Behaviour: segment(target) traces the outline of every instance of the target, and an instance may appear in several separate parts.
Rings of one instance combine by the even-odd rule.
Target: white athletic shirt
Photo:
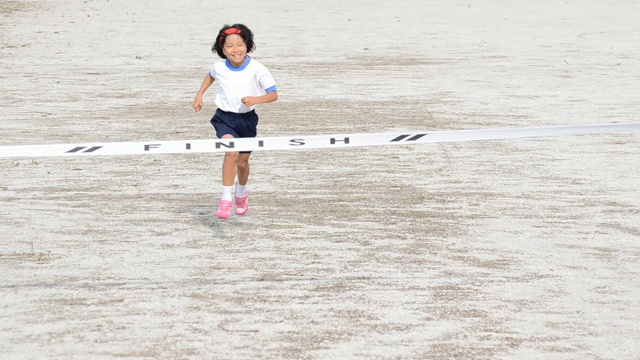
[[[261,96],[265,92],[271,92],[276,90],[276,86],[275,81],[266,67],[254,59],[247,56],[243,65],[237,68],[232,66],[228,59],[223,61],[219,61],[215,63],[210,71],[210,75],[217,83],[218,89],[215,101],[218,108],[224,111],[238,113],[245,113],[251,111],[256,106],[248,107],[241,102],[242,98],[248,96]]]

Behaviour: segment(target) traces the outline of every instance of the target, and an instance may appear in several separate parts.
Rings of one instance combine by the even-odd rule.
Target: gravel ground
[[[213,216],[220,194],[221,154],[206,154],[0,160],[0,359],[255,359],[640,359],[640,134],[625,133],[529,139],[322,150],[258,152],[253,155],[248,216],[221,221]],[[260,136],[271,136],[621,123],[640,122],[640,3],[632,1],[503,1],[428,3],[421,1],[248,1],[240,3],[200,1],[36,0],[0,2],[0,145],[212,138],[213,89],[206,95],[204,111],[194,114],[190,104],[215,57],[210,52],[211,41],[223,23],[244,22],[255,31],[257,47],[254,56],[270,68],[279,86],[280,100],[260,107]]]

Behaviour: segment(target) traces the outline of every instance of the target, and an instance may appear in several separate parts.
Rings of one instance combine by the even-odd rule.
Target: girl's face
[[[245,43],[241,36],[234,34],[226,36],[224,45],[223,46],[223,52],[227,58],[234,67],[239,67],[244,63],[247,53],[247,48]]]

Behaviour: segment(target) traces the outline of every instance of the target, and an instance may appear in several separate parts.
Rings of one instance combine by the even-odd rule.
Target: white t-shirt
[[[247,56],[244,64],[240,67],[236,68],[232,66],[229,60],[219,61],[215,63],[210,71],[210,75],[217,83],[218,89],[215,101],[218,108],[224,111],[238,113],[245,113],[251,111],[256,106],[248,107],[241,102],[242,98],[248,96],[260,96],[267,92],[271,92],[276,90],[276,86],[275,81],[266,67],[254,59]]]

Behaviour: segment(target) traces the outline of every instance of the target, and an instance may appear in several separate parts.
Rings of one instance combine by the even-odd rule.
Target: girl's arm
[[[203,105],[203,102],[202,97],[206,91],[213,83],[215,79],[208,73],[205,77],[193,103],[193,107],[196,112],[200,111]]]
[[[268,103],[276,101],[278,97],[277,91],[272,91],[261,96],[255,97],[243,97],[241,100],[243,104],[249,107],[259,104]]]

